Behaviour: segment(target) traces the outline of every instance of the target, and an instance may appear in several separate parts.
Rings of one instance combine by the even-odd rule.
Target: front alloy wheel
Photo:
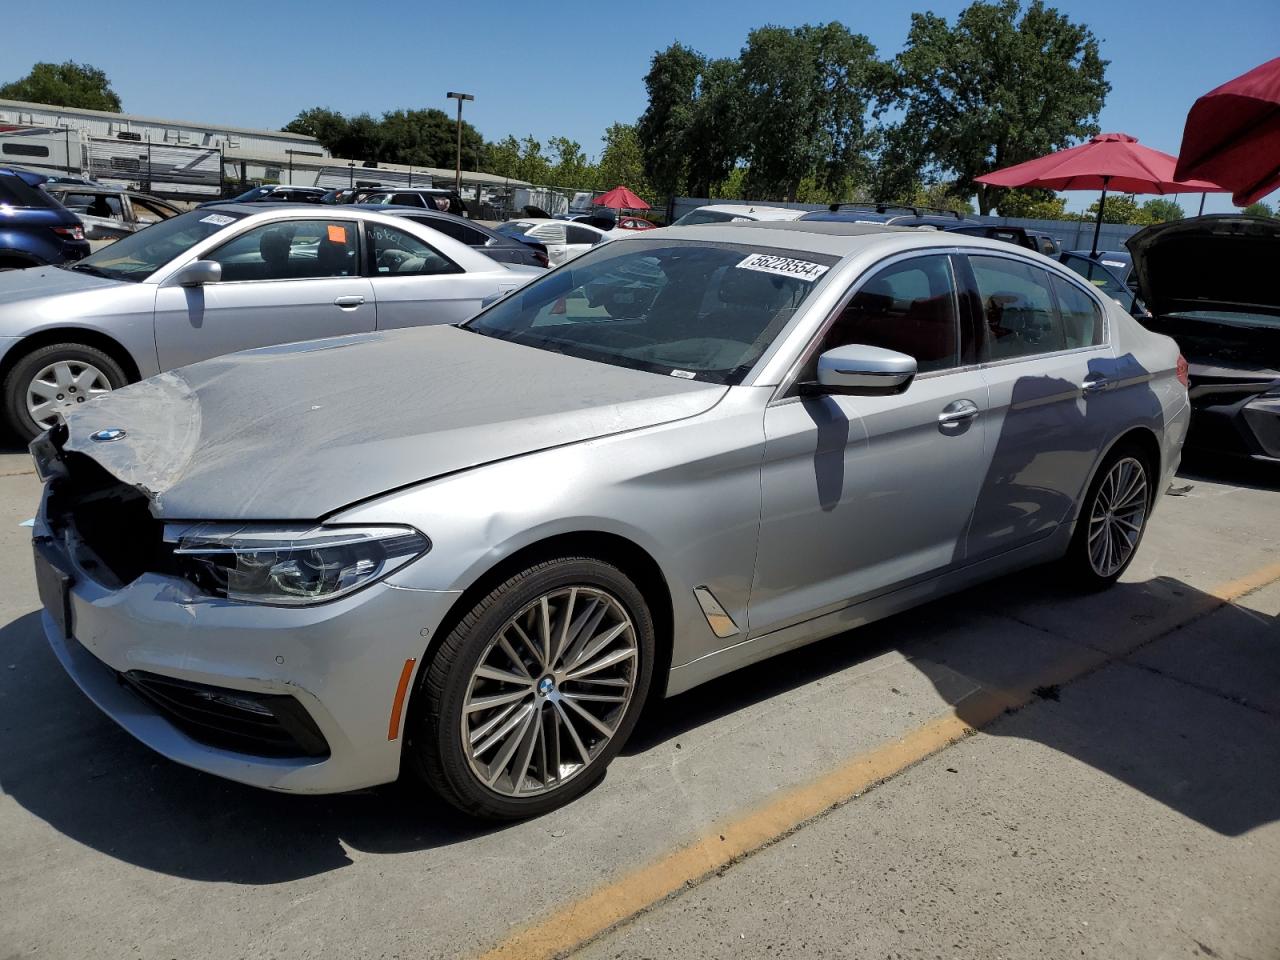
[[[57,424],[60,414],[64,417],[88,400],[110,392],[112,385],[106,373],[88,361],[70,358],[54,360],[36,372],[28,384],[26,392],[26,407],[32,421],[41,429],[48,429]]]
[[[466,613],[446,636],[421,672],[406,728],[405,761],[444,798],[470,814],[499,819],[534,816],[568,803],[597,782],[632,730],[645,699],[654,663],[654,626],[644,597],[626,574],[607,562],[587,557],[563,557],[535,564],[500,584]]]
[[[605,592],[586,586],[573,586],[544,593],[507,622],[492,639],[472,673],[461,721],[461,734],[472,771],[491,790],[509,797],[533,796],[551,791],[584,772],[610,743],[633,695],[636,677],[637,647],[634,624],[617,600]]]

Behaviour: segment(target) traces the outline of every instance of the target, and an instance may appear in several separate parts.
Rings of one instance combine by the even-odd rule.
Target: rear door
[[[358,222],[339,218],[275,221],[248,229],[204,257],[222,264],[222,281],[194,288],[167,286],[158,290],[155,326],[157,349],[162,370],[247,348],[375,330],[375,308],[371,281],[360,274]]]
[[[366,222],[366,237],[368,272],[377,306],[377,328],[384,329],[434,324],[454,324],[470,318],[487,302],[519,285],[521,279],[512,274],[509,280],[504,277],[505,269],[494,263],[492,271],[470,273],[426,242],[404,230],[380,223]]]
[[[1107,341],[1103,309],[1083,283],[1068,281],[1031,260],[993,252],[964,256],[966,282],[982,339],[982,373],[991,394],[988,426],[989,466],[975,510],[967,551],[970,560],[991,557],[1050,535],[1061,523],[1070,520],[1106,436],[1114,427],[1116,389],[1125,379]]]
[[[840,345],[863,344],[895,350],[916,357],[919,373],[906,392],[891,396],[805,396],[795,387],[769,405],[765,417],[766,447],[762,473],[762,521],[756,573],[750,604],[750,631],[754,635],[779,629],[963,563],[969,520],[984,474],[987,388],[977,364],[972,330],[962,330],[952,259],[943,252],[897,258],[864,280],[813,345],[797,382],[813,381],[817,355]]]

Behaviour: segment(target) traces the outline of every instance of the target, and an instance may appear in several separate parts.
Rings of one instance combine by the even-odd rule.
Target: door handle
[[[365,301],[365,297],[360,295],[352,295],[350,296],[342,296],[337,298],[333,301],[335,305],[341,308],[353,308],[363,304]]]
[[[1081,386],[1081,390],[1084,395],[1089,395],[1099,393],[1110,389],[1112,385],[1111,381],[1104,377],[1096,377],[1085,380]]]
[[[961,399],[947,405],[938,416],[938,423],[942,425],[956,424],[970,420],[978,416],[980,412],[978,405],[969,399]]]

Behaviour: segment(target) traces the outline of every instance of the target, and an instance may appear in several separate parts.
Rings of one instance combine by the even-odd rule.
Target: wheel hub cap
[[[1134,458],[1128,457],[1120,460],[1109,470],[1099,487],[1089,514],[1088,543],[1089,560],[1093,571],[1104,578],[1113,575],[1127,563],[1135,551],[1145,523],[1149,502],[1146,468]]]
[[[96,366],[82,361],[60,360],[46,366],[36,373],[26,391],[27,410],[33,421],[41,428],[50,428],[88,399],[110,392],[111,385],[105,374]]]
[[[589,767],[611,741],[631,701],[638,670],[638,649],[635,627],[619,600],[597,587],[577,586],[552,590],[527,605],[492,637],[473,670],[463,708],[460,733],[472,773],[492,791],[508,797],[528,797],[554,791]]]

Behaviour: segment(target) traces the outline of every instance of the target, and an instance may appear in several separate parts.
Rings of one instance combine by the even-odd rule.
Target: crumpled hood
[[[7,271],[0,271],[0,307],[28,300],[32,298],[77,293],[84,291],[101,291],[105,288],[132,287],[136,285],[129,282],[96,277],[84,272],[48,266]]]
[[[1280,261],[1280,219],[1230,214],[1201,216],[1150,226],[1133,235],[1126,243],[1133,256],[1134,271],[1142,299],[1156,317],[1191,311],[1246,313],[1280,317],[1280,285],[1275,282],[1276,263]]]
[[[64,450],[88,455],[118,479],[145,490],[157,518],[188,520],[312,520],[390,490],[488,462],[696,415],[714,406],[727,388],[607,365],[513,344],[451,327],[434,326],[269,347],[218,358],[166,373],[97,399],[70,417]],[[105,442],[91,440],[93,433],[113,429],[125,430],[124,438]]]

